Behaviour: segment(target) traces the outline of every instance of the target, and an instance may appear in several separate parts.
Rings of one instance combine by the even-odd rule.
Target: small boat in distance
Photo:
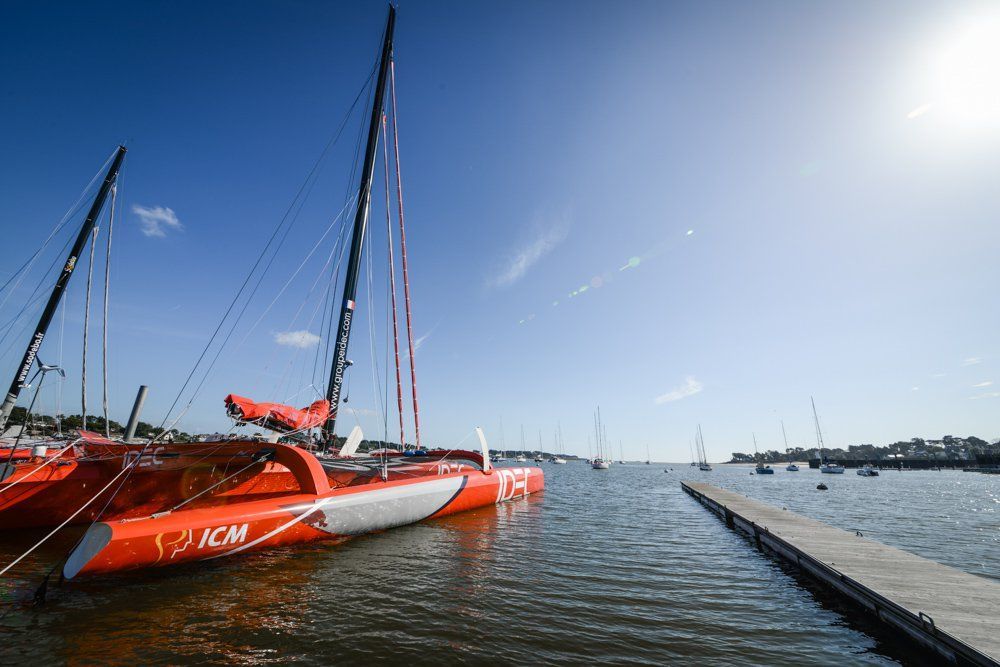
[[[820,454],[820,472],[830,474],[844,474],[844,467],[831,463],[825,463],[823,455],[824,446],[820,424],[813,397],[810,397],[813,411],[817,437],[818,446]]]
[[[784,443],[785,443],[786,453],[789,451],[787,437],[784,425],[781,419],[781,424]],[[799,467],[794,463],[790,462],[786,467],[786,471],[794,472],[799,471]]]
[[[758,460],[755,467],[755,471],[757,475],[766,474],[774,474],[774,470],[769,465],[765,466],[763,460]],[[758,449],[755,434],[752,434],[755,451],[755,459],[759,459]]]
[[[879,476],[879,472],[873,467],[869,464],[865,464],[862,468],[860,468],[856,471],[858,476],[863,476],[870,477]]]
[[[647,444],[646,450],[647,448],[647,458],[645,462],[646,465],[650,465],[651,463],[649,452],[649,448]]]
[[[556,446],[559,453],[555,455],[550,459],[550,463],[557,464],[565,464],[568,462],[563,457],[564,450],[563,441],[561,430],[561,424],[557,424],[556,439]]]
[[[592,468],[596,470],[610,470],[610,455],[605,459],[606,443],[606,439],[600,415],[599,405],[594,415],[595,423],[596,445],[597,451],[596,456],[592,459],[591,464]]]
[[[707,455],[705,451],[702,432],[700,424],[698,426],[697,438],[698,458],[698,466],[700,471],[712,471],[712,467],[707,461]]]

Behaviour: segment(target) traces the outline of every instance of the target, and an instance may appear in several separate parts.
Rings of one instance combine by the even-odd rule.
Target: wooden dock
[[[884,623],[938,652],[944,660],[961,665],[1000,665],[1000,583],[970,574],[831,526],[705,483],[681,482],[685,491],[725,521],[727,525],[752,537],[761,549],[771,552],[860,604]]]

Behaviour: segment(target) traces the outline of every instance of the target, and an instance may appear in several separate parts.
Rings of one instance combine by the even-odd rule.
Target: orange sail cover
[[[319,399],[307,407],[300,409],[277,403],[256,402],[231,393],[225,399],[227,413],[233,418],[243,422],[254,423],[273,430],[282,431],[292,431],[309,429],[323,424],[329,416],[329,401]]]

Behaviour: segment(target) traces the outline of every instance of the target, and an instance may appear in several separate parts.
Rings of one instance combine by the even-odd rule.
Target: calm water
[[[401,664],[578,664],[595,660],[611,664],[888,664],[919,659],[895,639],[839,608],[834,600],[753,547],[680,490],[680,479],[703,480],[765,500],[982,576],[1000,579],[1000,477],[957,472],[886,472],[879,478],[822,475],[831,491],[818,493],[819,471],[778,472],[772,477],[749,476],[749,468],[720,466],[710,474],[682,465],[618,466],[604,473],[574,462],[564,466],[544,465],[548,491],[525,500],[357,539],[340,546],[309,547],[52,587],[44,608],[6,605],[0,625],[1,662],[146,664],[156,662],[264,664],[281,661],[354,664],[380,659]],[[43,550],[0,583],[4,597],[25,599],[68,545],[66,540]],[[40,535],[32,533],[0,538],[0,562],[5,564]]]

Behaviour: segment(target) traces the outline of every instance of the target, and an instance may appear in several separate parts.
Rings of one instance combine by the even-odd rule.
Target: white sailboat
[[[712,471],[712,467],[707,461],[707,455],[705,450],[702,432],[700,424],[698,426],[697,440],[699,457],[699,470],[704,471]]]
[[[524,452],[526,447],[525,443],[523,423],[521,426],[521,450],[515,458],[515,462],[526,462],[527,459],[523,452]]]
[[[603,430],[600,415],[600,410],[598,406],[595,416],[595,426],[596,444],[597,452],[591,463],[592,468],[596,470],[610,470],[610,459],[605,457],[606,434]]]
[[[820,455],[820,472],[830,474],[844,474],[844,467],[831,463],[824,463],[823,451],[824,447],[820,424],[813,397],[810,397],[813,411],[817,435],[817,439]]]
[[[562,456],[564,452],[561,430],[561,424],[557,424],[556,439],[556,444],[558,453],[549,461],[554,464],[565,464],[567,463],[566,459]]]
[[[794,463],[790,462],[786,467],[786,471],[790,471],[792,472],[799,471],[799,466]],[[786,432],[784,427],[783,420],[781,420],[781,424],[784,442],[785,444],[786,454],[788,450],[788,445]]]

